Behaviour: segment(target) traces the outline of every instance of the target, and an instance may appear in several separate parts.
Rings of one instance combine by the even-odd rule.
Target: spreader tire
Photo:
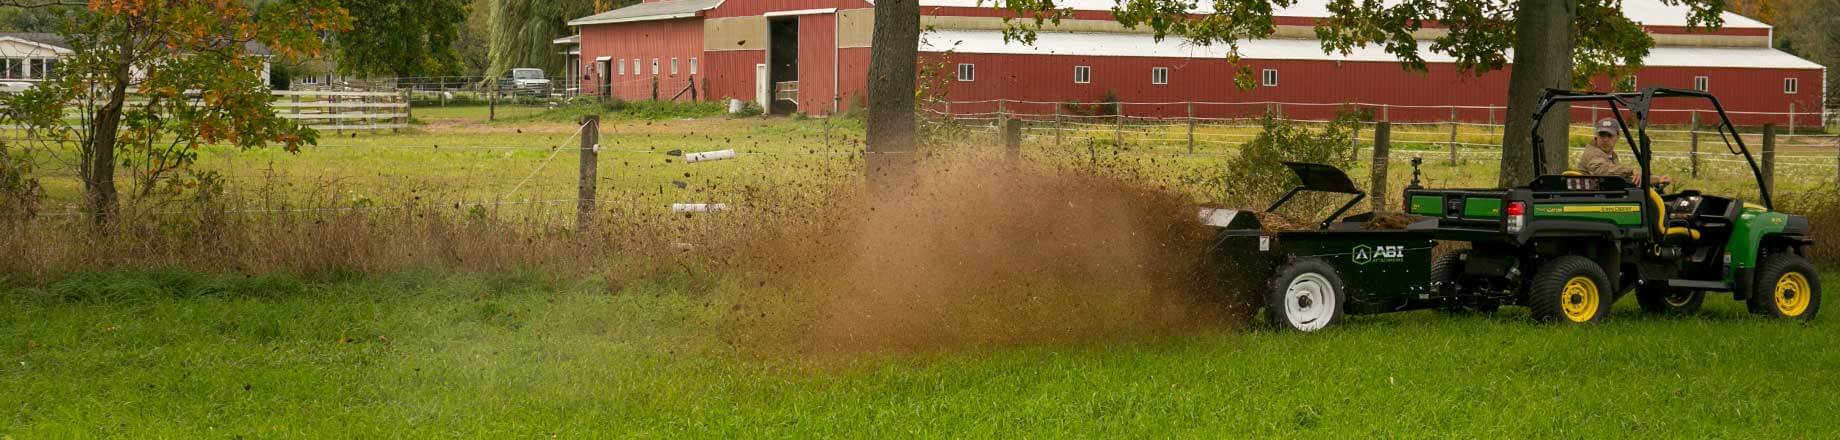
[[[1610,288],[1609,279],[1600,265],[1590,259],[1578,256],[1563,256],[1541,266],[1530,284],[1526,303],[1531,309],[1531,316],[1537,320],[1573,324],[1588,324],[1600,322],[1608,316],[1614,295]]]
[[[1673,288],[1664,288],[1644,287],[1636,289],[1636,295],[1638,303],[1645,312],[1660,315],[1688,315],[1697,313],[1701,308],[1706,294],[1702,291]]]
[[[1788,252],[1768,255],[1759,266],[1754,288],[1747,305],[1753,313],[1766,316],[1807,321],[1815,318],[1820,307],[1821,291],[1818,276],[1812,265],[1799,256]]]
[[[1306,332],[1321,330],[1341,320],[1344,312],[1345,292],[1343,281],[1332,265],[1315,258],[1300,258],[1291,260],[1280,266],[1276,274],[1267,284],[1266,309],[1269,323],[1276,327]]]

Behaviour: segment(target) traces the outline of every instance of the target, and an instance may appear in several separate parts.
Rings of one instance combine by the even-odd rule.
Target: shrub
[[[1240,148],[1236,156],[1230,158],[1224,173],[1201,176],[1198,180],[1217,201],[1233,206],[1248,208],[1261,208],[1299,184],[1298,178],[1281,162],[1304,162],[1322,164],[1346,170],[1354,164],[1351,136],[1356,123],[1352,116],[1344,116],[1319,128],[1288,122],[1269,115],[1261,119],[1262,131],[1257,137]],[[1345,197],[1330,195],[1299,196],[1285,212],[1310,218],[1345,201]]]
[[[1803,192],[1785,198],[1779,205],[1785,212],[1806,216],[1809,221],[1815,242],[1808,250],[1810,261],[1825,270],[1840,270],[1840,187],[1827,187],[1819,190]]]

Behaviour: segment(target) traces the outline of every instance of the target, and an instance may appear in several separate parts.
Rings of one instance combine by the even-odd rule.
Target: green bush
[[[1262,130],[1257,137],[1240,148],[1236,156],[1230,158],[1225,171],[1202,177],[1201,182],[1217,200],[1231,206],[1247,208],[1261,208],[1299,184],[1298,178],[1281,162],[1307,162],[1327,165],[1346,170],[1354,165],[1351,137],[1356,123],[1353,116],[1344,116],[1328,124],[1316,127],[1288,122],[1269,115],[1261,120]],[[1345,201],[1345,196],[1313,195],[1296,198],[1285,213],[1305,217],[1311,217]]]
[[[1810,261],[1825,270],[1840,270],[1840,187],[1826,187],[1818,190],[1802,192],[1787,196],[1778,203],[1780,209],[1787,213],[1807,216],[1815,242],[1808,250]]]

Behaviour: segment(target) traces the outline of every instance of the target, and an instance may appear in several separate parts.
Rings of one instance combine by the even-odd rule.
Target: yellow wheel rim
[[[1693,294],[1685,292],[1675,292],[1669,294],[1664,297],[1665,302],[1670,305],[1676,307],[1686,307],[1691,301]]]
[[[1587,276],[1577,276],[1567,281],[1561,293],[1561,303],[1563,313],[1568,320],[1577,323],[1583,323],[1591,321],[1597,315],[1599,304],[1599,290],[1597,284]]]
[[[1776,284],[1773,295],[1775,304],[1782,315],[1790,317],[1799,316],[1806,311],[1812,300],[1812,291],[1809,281],[1803,274],[1796,272],[1789,272],[1782,275]]]

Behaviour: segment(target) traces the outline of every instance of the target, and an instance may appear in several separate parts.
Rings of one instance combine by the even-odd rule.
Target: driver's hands
[[[1674,181],[1668,176],[1662,175],[1658,175],[1654,177],[1654,183],[1662,185],[1671,185]]]

